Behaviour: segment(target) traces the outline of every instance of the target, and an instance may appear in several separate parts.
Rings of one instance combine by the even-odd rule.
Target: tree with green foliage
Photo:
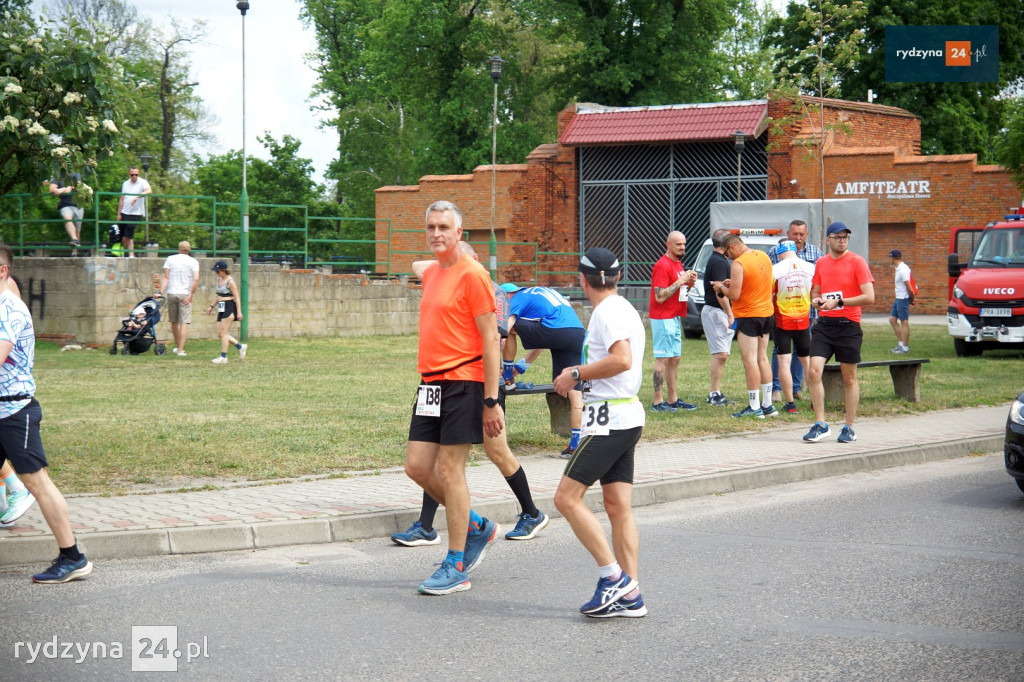
[[[1008,99],[1004,102],[1005,108],[1005,124],[1001,135],[997,143],[996,153],[998,161],[1012,172],[1015,180],[1020,188],[1024,192],[1024,96],[1019,95]]]
[[[953,3],[930,2],[924,3],[907,0],[865,0],[866,11],[855,23],[834,33],[835,39],[845,39],[855,30],[863,33],[856,69],[845,70],[838,82],[838,97],[863,102],[870,88],[877,96],[877,103],[903,108],[921,117],[921,149],[924,154],[977,153],[982,164],[995,161],[995,148],[1002,124],[1005,99],[1000,94],[1021,81],[1024,74],[1024,15],[1018,3],[1007,3],[1000,0],[963,0]],[[885,81],[885,27],[896,25],[999,25],[999,83],[890,83]],[[803,23],[805,4],[790,2],[787,17],[776,24],[773,42],[782,51],[781,63],[791,63],[812,38],[813,27]],[[808,76],[813,65],[805,62],[801,72]]]
[[[735,23],[724,35],[718,46],[718,59],[724,67],[722,89],[728,98],[743,100],[766,99],[773,86],[775,75],[773,69],[777,56],[778,49],[769,42],[770,28],[779,17],[778,13],[767,0],[739,0],[735,13]]]
[[[574,99],[613,106],[652,105],[670,103],[715,101],[726,97],[721,85],[725,78],[726,67],[717,48],[726,31],[734,25],[733,13],[738,0],[574,0],[549,0],[535,3],[539,8],[537,28],[552,42],[570,46],[553,85],[563,93],[566,101]]]
[[[100,159],[112,155],[120,134],[118,124],[121,120],[114,83],[122,83],[124,76],[118,65],[109,61],[88,39],[89,31],[75,22],[60,26],[44,21],[38,23],[23,11],[3,14],[2,41],[0,45],[0,195],[19,189],[36,192],[46,179],[78,172],[87,180],[93,176]]]

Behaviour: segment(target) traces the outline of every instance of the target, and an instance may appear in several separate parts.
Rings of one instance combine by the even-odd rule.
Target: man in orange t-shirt
[[[779,413],[772,404],[771,390],[772,376],[771,367],[767,354],[768,340],[774,326],[774,306],[772,300],[774,280],[771,261],[766,253],[748,248],[739,236],[731,234],[723,239],[724,255],[733,260],[730,279],[723,282],[712,282],[716,294],[723,294],[730,300],[735,321],[736,336],[745,373],[749,405],[731,416],[738,418],[747,417],[762,419],[766,416],[775,416]]]
[[[504,430],[504,418],[498,402],[499,349],[493,289],[487,271],[458,247],[462,234],[460,210],[449,201],[432,203],[426,214],[427,245],[438,260],[424,271],[420,318],[418,369],[422,379],[410,424],[405,467],[408,476],[446,508],[449,542],[448,553],[438,569],[418,586],[421,593],[439,595],[470,589],[468,574],[482,559],[486,545],[496,537],[499,525],[473,512],[464,471],[471,443],[483,443],[483,436],[496,437]]]

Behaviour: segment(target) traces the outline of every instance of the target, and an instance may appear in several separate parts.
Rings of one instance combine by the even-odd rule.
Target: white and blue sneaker
[[[623,571],[617,579],[603,578],[599,579],[596,590],[591,600],[580,607],[580,612],[588,615],[605,609],[611,604],[619,600],[638,586],[638,582]]]
[[[34,496],[25,488],[19,491],[8,495],[8,505],[7,509],[0,518],[0,528],[4,528],[12,526],[29,508],[35,500]]]
[[[447,556],[435,572],[418,586],[418,591],[423,594],[432,595],[444,595],[471,589],[471,583],[466,572],[460,571]]]
[[[647,610],[643,600],[642,595],[638,595],[635,599],[631,600],[624,598],[610,604],[604,609],[591,613],[585,614],[589,617],[598,618],[624,617],[631,618],[638,618],[647,615]]]
[[[85,577],[92,572],[93,566],[83,554],[78,561],[73,561],[60,554],[46,571],[32,576],[32,580],[37,583],[50,584],[58,584]]]
[[[392,534],[391,539],[397,544],[408,546],[436,545],[440,543],[439,535],[435,529],[428,531],[424,528],[421,522],[417,520],[407,531]]]
[[[538,509],[538,516],[534,518],[524,511],[520,516],[514,529],[505,535],[506,540],[529,540],[536,536],[538,532],[547,526],[549,522],[549,517],[542,511]]]
[[[838,438],[837,437],[837,442],[842,443],[850,443],[856,441],[857,437],[852,427],[848,425],[844,425]]]
[[[759,406],[756,410],[747,406],[742,410],[731,415],[733,418],[745,418],[750,417],[760,419],[764,419],[764,414],[761,408]]]
[[[803,436],[803,440],[806,442],[818,442],[829,436],[831,432],[828,425],[819,422],[815,422],[808,433]]]
[[[468,532],[464,553],[464,569],[467,574],[475,569],[484,558],[486,545],[494,540],[500,529],[498,524],[486,518],[482,518],[482,523],[479,532]]]

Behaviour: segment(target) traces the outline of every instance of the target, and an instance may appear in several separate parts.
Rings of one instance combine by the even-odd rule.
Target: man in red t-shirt
[[[688,288],[696,282],[697,272],[685,269],[682,262],[685,252],[686,236],[674,230],[667,237],[666,252],[654,265],[652,272],[649,318],[651,322],[654,358],[653,387],[654,391],[652,411],[696,410],[696,405],[679,400],[676,388],[676,381],[682,346],[681,318],[686,316],[686,299]],[[663,394],[663,384],[667,394]]]
[[[808,382],[816,422],[802,439],[807,442],[817,442],[829,436],[830,432],[824,413],[824,390],[822,379],[825,364],[833,353],[840,364],[845,387],[845,424],[837,440],[841,443],[850,443],[857,439],[853,429],[859,398],[859,386],[857,376],[857,365],[860,361],[863,336],[860,324],[862,306],[871,304],[874,300],[873,277],[864,258],[847,250],[851,231],[843,222],[834,222],[826,229],[828,253],[817,261],[812,281],[811,304],[820,310],[820,316],[812,334],[810,367]]]

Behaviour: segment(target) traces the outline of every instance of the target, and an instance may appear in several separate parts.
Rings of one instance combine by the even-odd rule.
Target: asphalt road
[[[135,633],[151,664],[177,664],[177,679],[257,680],[384,679],[592,680],[619,677],[659,680],[1024,680],[1024,497],[1002,469],[1001,456],[993,454],[678,502],[640,509],[641,585],[651,614],[642,619],[591,620],[576,613],[596,584],[596,569],[560,519],[535,540],[519,544],[498,540],[473,578],[473,590],[445,597],[420,596],[414,588],[443,556],[442,547],[400,548],[382,540],[248,552],[103,562],[88,580],[61,586],[32,586],[23,567],[1,571],[0,680],[132,679],[132,626],[176,626],[177,642],[163,641],[168,629]]]

